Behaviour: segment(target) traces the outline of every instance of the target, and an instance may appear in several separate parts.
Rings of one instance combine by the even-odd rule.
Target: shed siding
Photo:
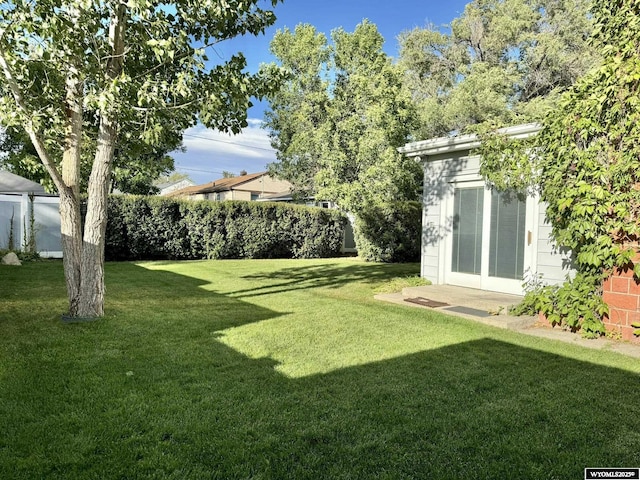
[[[547,221],[545,215],[546,207],[546,203],[541,203],[539,208],[538,227],[538,236],[536,262],[536,273],[545,284],[550,285],[563,283],[565,281],[567,274],[572,275],[576,272],[571,266],[571,256],[570,252],[564,251],[560,251],[551,238],[552,227]]]
[[[482,179],[479,173],[480,165],[480,156],[469,156],[469,150],[431,156],[423,161],[424,171],[422,256],[421,261],[421,276],[436,284],[444,282],[443,273],[448,261],[442,257],[444,242],[448,240],[451,231],[453,219],[446,216],[445,203],[453,197],[454,188],[463,187],[466,182],[476,182]],[[533,262],[533,274],[541,279],[546,284],[557,284],[565,281],[566,275],[575,272],[570,266],[571,253],[559,251],[550,238],[551,227],[545,220],[545,205],[541,204],[538,210],[537,227],[537,242]]]
[[[453,195],[454,183],[479,180],[479,156],[469,157],[467,151],[456,152],[453,158],[449,155],[445,154],[429,157],[428,161],[424,163],[423,214],[421,276],[435,284],[443,282],[442,276],[447,260],[441,257],[442,245],[450,233],[453,219],[445,216],[444,203],[447,198]]]

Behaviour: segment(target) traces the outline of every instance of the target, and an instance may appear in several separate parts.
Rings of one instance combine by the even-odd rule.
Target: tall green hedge
[[[106,260],[194,259],[265,258],[317,258],[334,256],[340,253],[347,219],[338,211],[278,203],[265,203],[234,201],[219,202],[174,200],[160,197],[113,196],[109,198],[105,253]]]
[[[355,236],[359,256],[367,261],[386,262],[414,262],[420,260],[421,238],[422,207],[420,203],[415,201],[401,201],[367,208],[356,217]]]

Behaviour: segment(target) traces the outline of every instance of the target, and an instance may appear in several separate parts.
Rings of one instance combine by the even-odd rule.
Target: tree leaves
[[[344,210],[357,213],[368,205],[406,199],[416,199],[418,180],[420,173],[418,165],[398,154],[397,148],[405,143],[414,124],[415,114],[408,92],[403,88],[401,72],[382,51],[383,39],[374,24],[364,21],[351,34],[339,28],[332,33],[332,45],[310,25],[299,25],[294,32],[286,30],[277,33],[271,45],[272,51],[279,59],[283,68],[289,75],[283,88],[270,98],[271,110],[267,114],[267,126],[271,131],[272,145],[277,149],[278,162],[269,167],[275,174],[291,181],[299,191],[336,202]]]
[[[598,60],[596,52],[588,47],[585,39],[592,27],[588,10],[589,0],[572,0],[564,2],[553,0],[474,0],[467,5],[463,14],[452,22],[449,33],[439,26],[431,25],[405,32],[400,37],[400,64],[405,72],[405,82],[418,106],[421,124],[416,136],[421,139],[474,129],[477,124],[490,125],[495,127],[540,121],[557,100],[559,91],[569,86]]]

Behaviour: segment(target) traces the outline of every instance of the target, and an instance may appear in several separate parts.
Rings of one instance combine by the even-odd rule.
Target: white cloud
[[[184,144],[188,152],[197,153],[209,153],[216,156],[221,155],[241,156],[253,158],[264,158],[270,160],[274,158],[275,153],[271,147],[267,131],[261,128],[262,121],[253,119],[249,119],[249,127],[244,128],[240,134],[236,135],[232,135],[221,132],[208,129],[200,125],[187,130],[184,135]]]
[[[268,163],[275,161],[275,152],[271,147],[267,131],[261,128],[263,121],[258,119],[248,119],[248,125],[239,135],[232,135],[209,129],[201,125],[185,130],[183,143],[186,149],[185,153],[173,153],[176,163],[176,170],[187,172],[196,183],[205,183],[220,177],[223,170],[238,173],[243,169],[250,173],[264,171]]]

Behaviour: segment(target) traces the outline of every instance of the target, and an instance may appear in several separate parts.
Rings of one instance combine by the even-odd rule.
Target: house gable
[[[171,193],[167,196],[186,198],[197,200],[205,199],[214,201],[235,200],[244,200],[249,201],[259,199],[262,195],[278,193],[291,188],[291,184],[287,181],[275,179],[268,175],[267,172],[260,172],[236,177],[224,178],[206,184],[185,188]]]

